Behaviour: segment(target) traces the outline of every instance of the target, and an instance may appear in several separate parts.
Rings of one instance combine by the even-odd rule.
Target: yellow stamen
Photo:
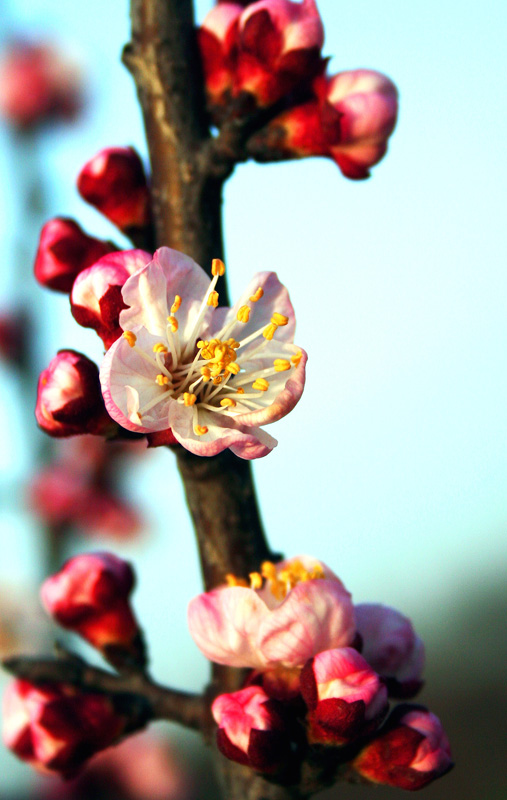
[[[258,287],[254,294],[249,298],[251,302],[256,302],[263,297],[264,293],[264,290],[260,287]]]
[[[196,425],[194,429],[195,434],[199,436],[205,435],[208,431],[208,427],[204,426]]]
[[[177,331],[179,326],[178,323],[177,319],[173,316],[169,316],[167,319],[168,322],[171,330],[173,333]]]
[[[222,383],[222,377],[218,376],[213,378],[213,383],[214,385],[218,385]]]
[[[172,314],[176,313],[179,309],[181,305],[182,300],[181,296],[177,295],[175,295],[174,301],[171,307],[171,314]]]
[[[276,566],[272,562],[266,561],[261,564],[261,572],[262,576],[268,580],[276,579]]]
[[[321,579],[325,578],[324,570],[319,563],[307,570],[300,560],[294,560],[285,565],[278,573],[275,565],[271,562],[264,562],[261,567],[261,575],[265,578],[269,585],[269,589],[274,596],[279,600],[283,600],[287,593],[300,582],[305,582],[309,580]]]
[[[226,582],[229,587],[242,586],[247,587],[248,585],[246,579],[238,578],[232,574],[228,573],[225,577]]]
[[[297,367],[299,364],[302,358],[302,352],[298,350],[298,353],[291,357],[291,362]]]
[[[160,343],[156,343],[153,347],[153,352],[156,353],[160,353],[165,354],[169,353],[167,348],[163,343],[159,342]]]
[[[273,360],[275,371],[279,372],[288,370],[291,368],[291,364],[289,360],[285,359],[279,359],[281,358]]]
[[[130,347],[134,347],[136,343],[137,339],[136,335],[131,331],[126,330],[123,334],[123,336],[127,341]]]
[[[256,590],[262,587],[263,580],[261,574],[258,572],[249,573],[250,583],[250,588]]]
[[[225,273],[225,265],[222,260],[218,259],[213,259],[212,264],[211,271],[213,276],[223,276]]]
[[[272,340],[275,333],[278,327],[277,323],[276,322],[272,322],[264,329],[263,334],[262,334],[264,338],[268,340]]]
[[[288,317],[277,312],[274,312],[270,322],[279,326],[284,326],[288,324]]]
[[[236,406],[236,402],[231,398],[227,397],[224,398],[220,400],[220,405],[223,407],[228,407],[232,408]]]
[[[244,305],[237,311],[237,320],[243,323],[247,323],[249,320],[251,309],[248,305]]]
[[[206,382],[210,380],[211,376],[210,368],[208,367],[202,367],[201,370],[201,374],[203,378],[204,381]]]
[[[197,398],[195,394],[186,392],[183,395],[184,404],[186,407],[193,406],[196,402]]]
[[[160,373],[156,377],[156,383],[160,386],[166,385],[169,383],[169,379],[167,376]]]
[[[230,362],[226,367],[226,372],[228,372],[234,375],[237,375],[240,371],[240,365],[236,362]]]
[[[219,297],[219,295],[217,291],[212,291],[209,295],[207,301],[207,305],[210,306],[214,307],[218,307]]]
[[[205,347],[206,343],[205,341],[201,340],[199,340],[196,345],[198,349],[201,349]]]
[[[266,380],[262,378],[258,378],[253,382],[252,387],[254,390],[258,390],[264,392],[268,390],[269,386],[269,382]]]
[[[238,387],[236,391],[239,395],[245,394],[245,390],[241,387]]]

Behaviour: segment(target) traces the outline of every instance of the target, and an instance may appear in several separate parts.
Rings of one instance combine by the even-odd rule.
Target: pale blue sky
[[[331,564],[358,600],[379,600],[409,612],[424,631],[438,612],[440,625],[466,595],[470,584],[489,582],[507,563],[507,433],[505,220],[504,213],[506,103],[504,54],[506,3],[440,2],[433,0],[358,0],[353,5],[319,0],[332,72],[366,66],[385,72],[400,86],[400,119],[387,156],[367,183],[346,182],[332,162],[314,159],[274,166],[242,165],[227,186],[225,220],[227,261],[233,297],[258,269],[275,269],[289,288],[298,317],[297,340],[309,353],[307,390],[295,411],[269,431],[279,439],[278,449],[254,466],[261,504],[272,545],[291,554],[307,551]],[[104,145],[133,144],[146,153],[132,81],[116,59],[128,35],[127,0],[92,1],[79,4],[50,0],[11,0],[11,26],[62,41],[80,61],[87,81],[88,113],[76,127],[45,135],[42,147],[50,188],[50,214],[74,215],[92,234],[116,236],[109,225],[79,200],[72,183],[82,163]],[[152,623],[156,671],[168,681],[191,688],[206,676],[205,665],[186,632],[185,609],[189,598],[199,591],[198,569],[190,528],[171,454],[159,450],[129,476],[129,485],[153,523],[153,533],[142,545],[122,550],[139,563],[138,605]],[[73,324],[63,297],[44,300],[51,317],[46,359],[59,347],[74,347],[99,357],[97,338]],[[5,518],[1,534],[7,572],[30,573],[25,552],[33,541],[13,514]],[[17,218],[10,203],[16,187],[5,177],[1,208],[9,250],[9,268],[16,264],[16,251],[7,233]],[[196,3],[201,19],[210,2]],[[9,471],[4,450],[0,463]]]

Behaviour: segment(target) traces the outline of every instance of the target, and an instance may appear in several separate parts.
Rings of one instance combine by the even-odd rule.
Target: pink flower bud
[[[230,2],[224,2],[214,7],[207,15],[197,32],[203,67],[208,103],[212,108],[222,106],[227,102],[232,89],[237,43],[237,37],[239,17],[243,11],[242,5]]]
[[[276,771],[289,757],[289,741],[281,712],[281,705],[275,700],[270,699],[260,686],[252,686],[239,691],[218,696],[212,706],[213,716],[219,727],[217,734],[217,744],[220,751],[228,758],[241,764],[247,765],[261,772],[268,773]]]
[[[321,652],[307,662],[302,671],[300,678],[301,692],[309,710],[308,717],[308,733],[310,742],[332,745],[342,745],[377,728],[387,710],[387,691],[379,677],[357,651],[348,647]]]
[[[320,54],[324,39],[324,31],[315,0],[303,0],[297,3],[290,0],[261,0],[248,6],[241,16],[239,24],[239,50],[235,92],[247,92],[254,97],[259,107],[267,107],[286,94],[303,80],[307,81],[317,75],[323,64]]]
[[[35,686],[24,680],[16,680],[6,688],[3,703],[3,738],[5,745],[21,759],[28,762],[36,769],[57,773],[65,777],[72,777],[89,757],[112,744],[120,737],[125,727],[125,719],[116,713],[110,701],[103,695],[79,694],[75,688],[61,684],[47,684],[41,687]]]
[[[10,311],[5,310],[0,312],[0,356],[7,361],[19,366],[23,364],[27,355],[27,330],[30,327],[27,315],[22,309]]]
[[[27,129],[46,121],[59,118],[71,119],[77,112],[81,104],[79,94],[79,83],[76,69],[64,62],[52,48],[44,44],[37,45],[19,41],[12,44],[5,53],[0,64],[0,112],[12,123],[21,128]]]
[[[280,114],[266,126],[249,139],[247,146],[249,154],[259,162],[267,162],[315,156],[329,156],[328,148],[323,129],[321,107],[316,99],[294,107]]]
[[[54,437],[63,437],[86,433],[105,435],[114,431],[116,426],[106,412],[100,388],[97,366],[84,355],[72,350],[60,350],[40,376],[38,386],[35,413],[38,424],[45,432]]]
[[[361,69],[340,73],[326,80],[317,83],[317,88],[322,104],[322,115],[324,134],[329,150],[329,154],[335,161],[344,175],[352,179],[361,179],[369,177],[369,168],[379,162],[387,150],[387,141],[395,126],[397,114],[397,91],[395,86],[386,76],[370,70]]]
[[[76,222],[71,219],[58,217],[46,222],[41,231],[34,269],[35,276],[39,283],[46,287],[54,290],[69,293],[76,276],[83,270],[114,249],[110,244],[87,235]]]
[[[143,229],[150,224],[151,216],[149,191],[143,166],[140,157],[132,147],[104,148],[83,166],[77,180],[77,188],[83,199],[95,207],[121,230],[127,233],[133,229]]]
[[[414,696],[421,687],[423,682],[421,677],[424,664],[424,646],[422,640],[417,636],[409,619],[396,610],[380,604],[358,604],[355,608],[357,630],[363,640],[362,655],[374,670],[379,673],[386,682],[391,696],[406,698]]]
[[[352,764],[359,774],[370,781],[409,790],[418,790],[449,771],[453,765],[449,743],[439,719],[424,707],[412,705],[400,705],[393,711],[386,724],[377,737],[366,746]]]
[[[127,307],[122,298],[122,288],[128,278],[152,260],[152,255],[142,250],[127,250],[108,254],[80,273],[74,283],[71,295],[71,308],[73,316],[80,325],[94,329],[102,339],[107,350],[124,332],[119,324],[120,312]]]

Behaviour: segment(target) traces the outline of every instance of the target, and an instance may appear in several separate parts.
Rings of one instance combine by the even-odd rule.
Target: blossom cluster
[[[188,617],[191,636],[207,658],[216,663],[250,670],[243,689],[216,697],[211,710],[218,727],[217,745],[225,756],[266,774],[286,774],[296,753],[300,763],[305,746],[333,749],[337,764],[368,781],[417,790],[449,770],[453,766],[448,742],[439,720],[423,706],[403,703],[389,713],[389,699],[411,699],[421,687],[425,650],[410,621],[397,610],[377,604],[354,604],[342,582],[325,564],[304,556],[275,564],[266,562],[246,580],[228,575],[227,584],[197,597],[190,603]]]
[[[310,156],[325,156],[333,159],[345,176],[351,179],[367,179],[371,167],[380,161],[387,149],[387,141],[395,125],[397,113],[397,90],[388,77],[368,69],[357,69],[332,75],[326,74],[327,60],[321,54],[324,38],[324,29],[315,0],[260,0],[246,5],[235,2],[219,3],[208,13],[198,32],[206,85],[208,108],[218,128],[225,126],[232,120],[248,120],[265,115],[268,120],[249,139],[246,147],[248,155],[260,161],[272,161]]]

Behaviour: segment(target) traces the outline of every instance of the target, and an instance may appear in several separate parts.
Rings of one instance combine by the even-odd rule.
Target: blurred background
[[[367,182],[347,182],[331,161],[315,159],[270,166],[242,165],[227,185],[225,209],[226,259],[233,298],[258,269],[274,269],[290,290],[298,318],[297,342],[309,352],[308,384],[297,410],[276,425],[277,450],[254,466],[264,520],[272,546],[289,554],[312,553],[336,570],[357,602],[384,602],[410,616],[427,645],[426,687],[420,698],[443,720],[457,764],[454,772],[424,791],[428,799],[506,798],[504,742],[507,701],[504,676],[507,543],[507,432],[505,215],[502,206],[505,182],[505,3],[493,0],[482,9],[474,2],[363,0],[350,4],[319,0],[332,72],[366,66],[388,74],[400,89],[400,118],[387,155]],[[38,585],[49,569],[71,554],[88,549],[110,549],[135,563],[138,577],[135,607],[146,628],[157,680],[192,691],[206,684],[208,668],[186,628],[186,604],[201,588],[192,532],[172,453],[135,447],[115,455],[111,486],[100,488],[107,511],[95,519],[69,519],[64,507],[48,506],[47,466],[77,464],[77,479],[87,480],[104,453],[88,444],[55,446],[37,431],[33,415],[36,376],[59,348],[74,348],[100,361],[101,340],[72,321],[67,297],[42,290],[31,275],[40,225],[55,214],[76,218],[88,233],[128,246],[116,229],[78,197],[74,181],[82,165],[103,146],[132,145],[146,158],[142,124],[131,78],[120,62],[121,48],[129,38],[128,0],[77,4],[46,0],[0,2],[0,47],[15,38],[51,43],[75,69],[79,95],[75,112],[29,133],[16,131],[5,119],[0,122],[0,324],[15,323],[14,346],[0,362],[2,437],[0,452],[0,646],[3,652],[49,650],[51,632],[37,601]],[[213,798],[206,755],[197,738],[172,726],[155,726],[156,743],[137,738],[98,758],[80,786],[38,777],[3,749],[0,758],[1,798],[100,798],[106,774],[109,798]],[[368,798],[372,790],[339,785],[321,798]],[[136,748],[137,774],[128,777],[129,748]],[[210,0],[196,0],[199,21],[211,7]],[[396,791],[379,789],[375,796],[381,800]],[[158,776],[155,786],[134,780]]]

